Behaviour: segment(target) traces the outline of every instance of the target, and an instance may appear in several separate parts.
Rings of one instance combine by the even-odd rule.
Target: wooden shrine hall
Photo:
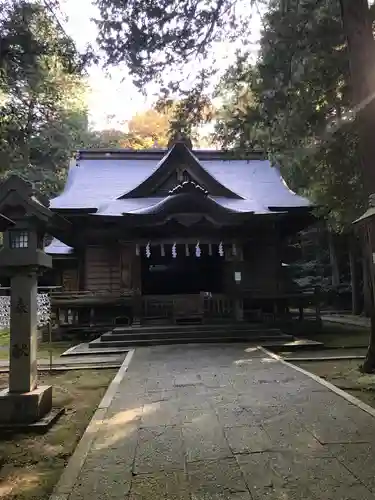
[[[70,168],[65,188],[50,204],[51,210],[69,221],[70,232],[64,240],[69,246],[54,238],[45,251],[53,256],[55,284],[60,284],[63,290],[54,296],[55,307],[73,310],[80,324],[117,320],[139,325],[148,320],[172,322],[196,320],[201,321],[244,320],[275,310],[276,301],[291,294],[282,264],[282,248],[288,238],[313,222],[312,206],[308,200],[292,192],[287,186],[278,169],[260,154],[252,153],[245,158],[237,159],[225,152],[192,149],[186,141],[175,142],[168,150],[81,150]]]

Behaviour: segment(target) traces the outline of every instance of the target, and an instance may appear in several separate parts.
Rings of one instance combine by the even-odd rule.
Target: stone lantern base
[[[40,386],[35,389],[27,393],[13,393],[6,389],[0,391],[0,428],[13,428],[35,425],[51,413],[52,407],[52,386]],[[55,414],[50,417],[55,421]],[[47,421],[51,424],[50,420],[48,417]]]

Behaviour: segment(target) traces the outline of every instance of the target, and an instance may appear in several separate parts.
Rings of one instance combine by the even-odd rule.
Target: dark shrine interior
[[[165,256],[162,255],[161,247],[155,246],[151,247],[151,254],[148,259],[143,249],[141,260],[142,278],[142,294],[147,295],[194,294],[202,292],[222,293],[223,258],[212,248],[212,255],[209,255],[208,245],[201,245],[201,254],[198,258],[195,253],[195,245],[189,245],[189,255],[186,255],[186,250],[185,245],[176,245],[176,257],[172,257],[172,245],[164,245]]]

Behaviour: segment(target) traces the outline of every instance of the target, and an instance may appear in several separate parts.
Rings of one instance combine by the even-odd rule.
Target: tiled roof
[[[151,197],[120,198],[131,192],[158,170],[170,152],[165,150],[152,150],[144,152],[126,151],[88,151],[83,152],[77,162],[70,169],[67,181],[63,193],[51,201],[51,209],[92,209],[95,216],[120,216],[127,213],[131,214],[154,213],[166,197],[155,196]],[[193,156],[203,169],[218,182],[240,197],[236,199],[222,196],[209,196],[213,201],[232,212],[251,212],[255,214],[271,214],[273,209],[286,210],[292,208],[312,206],[308,200],[292,192],[286,184],[277,168],[272,166],[268,160],[261,159],[255,155],[247,160],[226,160],[221,152],[200,151],[192,151]],[[51,255],[70,255],[74,249],[55,239],[44,250]]]
[[[79,161],[78,166],[71,166],[66,185],[61,195],[51,200],[50,207],[64,209],[70,208],[74,209],[79,208],[97,208],[102,204],[114,200],[129,191],[135,188],[151,175],[156,169],[159,161],[151,160],[120,160],[104,159],[96,160],[88,159]]]
[[[72,247],[68,246],[57,239],[53,238],[50,244],[44,248],[44,250],[47,254],[54,255],[68,255],[72,253],[74,249]]]
[[[82,157],[77,164],[71,167],[66,185],[62,194],[51,201],[51,208],[58,209],[73,209],[84,208],[97,210],[97,215],[115,216],[124,213],[141,211],[148,207],[160,202],[160,198],[132,198],[117,200],[122,196],[130,192],[141,184],[157,170],[164,159],[165,152],[161,151],[156,154],[145,153],[143,160],[140,152],[136,153],[134,160],[130,153],[124,157],[120,155],[106,158],[101,155],[96,159],[94,154]],[[214,198],[220,205],[240,212],[251,211],[258,213],[266,213],[273,208],[281,209],[310,206],[310,202],[306,199],[293,193],[286,185],[277,168],[272,166],[268,160],[253,159],[245,160],[234,160],[220,159],[220,154],[213,155],[211,160],[205,151],[201,156],[198,150],[193,152],[203,169],[219,182],[230,190],[239,195],[243,199],[219,198]]]
[[[213,177],[246,200],[251,201],[265,208],[274,207],[285,208],[304,207],[312,205],[307,199],[297,195],[288,188],[277,167],[271,165],[268,160],[213,160],[211,161],[201,161],[203,168]],[[230,200],[239,202],[242,200]]]

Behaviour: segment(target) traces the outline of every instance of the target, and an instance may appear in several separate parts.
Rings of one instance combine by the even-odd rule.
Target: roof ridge
[[[115,148],[93,148],[89,149],[82,149],[77,151],[77,161],[87,159],[94,160],[111,159],[145,159],[148,157],[151,159],[161,159],[166,156],[172,149],[163,148],[157,149],[155,148],[139,150]],[[226,159],[231,160],[239,160],[243,159],[250,160],[262,160],[266,159],[266,154],[262,151],[250,151],[239,154],[234,150],[221,150],[199,149],[200,148],[190,150],[195,157],[202,160],[213,160],[218,159],[222,160]]]

